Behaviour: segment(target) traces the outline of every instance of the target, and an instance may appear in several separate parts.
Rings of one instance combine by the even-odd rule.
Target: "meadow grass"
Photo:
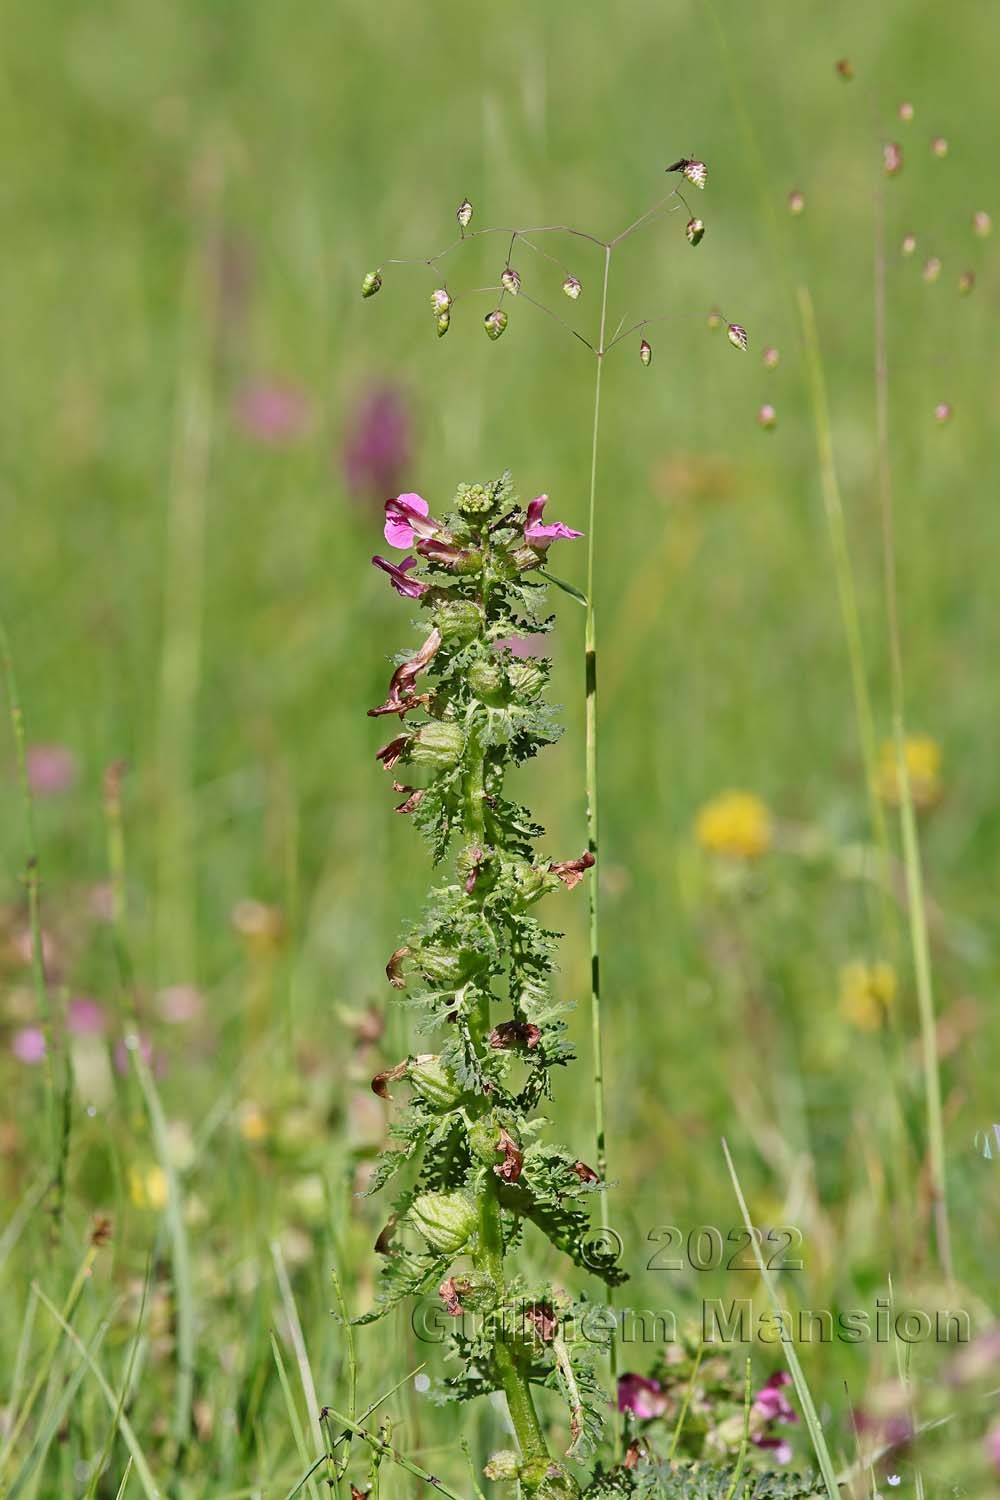
[[[420,275],[388,275],[376,306],[360,303],[359,276],[382,255],[420,255],[448,240],[464,193],[484,223],[568,222],[610,236],[662,193],[667,163],[693,151],[710,163],[705,241],[693,251],[675,214],[616,250],[608,323],[670,309],[647,371],[624,345],[603,377],[593,592],[600,610],[601,922],[610,1219],[634,1279],[618,1300],[695,1319],[704,1298],[768,1297],[754,1273],[652,1269],[668,1227],[742,1224],[720,1143],[725,1134],[753,1222],[801,1229],[803,1269],[774,1278],[793,1309],[872,1307],[890,1285],[896,1306],[963,1306],[979,1331],[995,1316],[997,1165],[995,873],[1000,843],[992,738],[997,689],[995,250],[969,223],[990,201],[995,89],[985,0],[827,9],[777,0],[749,9],[645,5],[621,18],[564,3],[477,13],[458,6],[146,3],[45,8],[9,0],[0,91],[4,204],[0,602],[28,747],[67,746],[77,767],[64,790],[34,797],[26,835],[14,733],[0,740],[0,1066],[3,1220],[0,1224],[0,1494],[279,1496],[326,1486],[325,1442],[390,1416],[379,1482],[386,1497],[421,1490],[413,1467],[464,1496],[472,1485],[454,1424],[407,1373],[438,1374],[439,1353],[399,1320],[346,1338],[342,1319],[371,1305],[380,1209],[354,1196],[386,1127],[369,1077],[416,1044],[405,1009],[389,1006],[381,970],[425,884],[410,832],[388,816],[366,706],[379,700],[397,612],[371,568],[385,494],[349,490],[340,457],[365,392],[389,382],[410,406],[412,454],[396,483],[432,499],[510,464],[523,496],[547,490],[567,522],[586,527],[594,362],[527,307],[494,347],[475,316],[436,341]],[[883,583],[874,349],[872,195],[882,138],[903,142],[905,170],[885,183],[886,407],[906,728],[941,744],[940,796],[899,819],[879,756],[902,714]],[[897,1460],[909,1492],[992,1494],[982,1435],[995,1419],[994,1381],[946,1386],[955,1348],[914,1345],[903,1384],[921,1439]],[[555,680],[568,734],[523,777],[557,847],[582,847],[585,823],[584,611],[558,593]],[[849,1408],[872,1412],[900,1374],[894,1344],[836,1342],[797,1349],[836,1472],[870,1492]],[[733,862],[698,847],[697,811],[727,787],[762,797],[774,832],[760,858]],[[844,966],[885,958],[899,975],[888,1026],[852,1025],[840,1002]],[[578,1001],[572,1035],[590,1065],[588,928],[582,906],[551,911],[568,929],[559,994]],[[827,524],[833,471],[862,658],[847,647]],[[565,250],[585,292],[566,316],[596,332],[603,253]],[[595,1125],[585,1089],[557,1091],[558,1135],[585,1143]],[[461,1409],[477,1468],[505,1436],[490,1404]],[[748,361],[706,327],[715,303],[750,330]],[[932,1219],[946,1165],[952,1265],[941,1265]],[[37,1066],[16,1051],[49,1006],[53,1038]],[[336,1448],[362,1487],[378,1454],[359,1438]],[[474,245],[465,278],[495,279],[503,252]],[[65,1030],[81,996],[100,1002],[104,1030]],[[247,395],[262,384],[288,403],[275,431]],[[47,974],[30,963],[35,870]],[[804,339],[794,288],[808,286],[818,336]],[[817,462],[815,350],[829,427]],[[782,1361],[780,1347],[755,1345],[756,1384]],[[940,1084],[939,1125],[926,1129],[932,1075]],[[555,1274],[539,1243],[527,1243],[528,1266]],[[619,1362],[646,1370],[652,1350],[632,1346]],[[910,957],[906,911],[927,914]],[[586,588],[580,558],[556,569]],[[815,1461],[802,1423],[795,1461]],[[46,1188],[66,1160],[63,1202]]]

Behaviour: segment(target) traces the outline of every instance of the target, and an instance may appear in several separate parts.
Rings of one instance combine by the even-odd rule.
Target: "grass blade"
[[[792,1340],[783,1340],[783,1347],[803,1415],[814,1449],[822,1477],[830,1500],[839,1500],[839,1489],[832,1461],[820,1421]],[[739,1207],[753,1247],[757,1265],[775,1313],[780,1316],[784,1311],[763,1257],[757,1237],[753,1233],[753,1225],[727,1142],[723,1137],[722,1147]]]

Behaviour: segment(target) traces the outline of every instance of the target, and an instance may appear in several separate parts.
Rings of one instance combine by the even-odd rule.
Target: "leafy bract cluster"
[[[571,1152],[542,1138],[541,1104],[550,1093],[550,1074],[573,1060],[561,1005],[549,993],[557,934],[542,926],[533,909],[545,894],[578,884],[594,861],[590,854],[559,862],[534,852],[544,830],[506,791],[506,773],[558,738],[558,726],[544,698],[550,663],[530,650],[530,639],[550,630],[542,570],[551,540],[576,534],[541,521],[544,496],[521,508],[507,474],[491,484],[459,487],[452,510],[438,522],[418,495],[387,501],[386,537],[394,545],[415,550],[400,566],[374,558],[399,593],[420,605],[424,638],[417,651],[397,657],[387,697],[371,714],[399,719],[399,732],[377,753],[402,800],[396,810],[412,818],[431,844],[436,865],[449,856],[449,876],[431,890],[423,917],[388,961],[387,976],[435,1039],[436,1050],[410,1056],[375,1077],[372,1088],[385,1098],[398,1083],[409,1091],[390,1128],[394,1143],[377,1163],[369,1192],[407,1168],[392,1218],[376,1244],[385,1262],[376,1306],[362,1321],[377,1319],[403,1298],[436,1290],[447,1315],[454,1319],[458,1373],[445,1383],[444,1396],[463,1400],[490,1390],[539,1385],[560,1389],[569,1405],[574,1453],[587,1452],[598,1432],[600,1404],[586,1355],[589,1343],[565,1335],[579,1322],[579,1306],[555,1287],[506,1279],[504,1262],[526,1232],[538,1231],[576,1264],[612,1283],[624,1277],[587,1251],[591,1200],[602,1187],[595,1172]],[[464,1314],[476,1315],[472,1333]]]

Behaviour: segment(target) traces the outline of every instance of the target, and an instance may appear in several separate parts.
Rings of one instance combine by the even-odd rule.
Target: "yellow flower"
[[[245,1101],[239,1106],[238,1117],[238,1124],[239,1132],[245,1140],[251,1143],[258,1143],[266,1139],[269,1134],[269,1123],[262,1109],[252,1101]]]
[[[753,793],[731,790],[722,793],[702,806],[695,821],[695,835],[699,844],[708,851],[736,858],[749,859],[760,857],[770,849],[773,839],[773,829],[770,811],[764,802]]]
[[[844,1019],[864,1031],[877,1031],[884,1022],[896,996],[898,986],[897,977],[892,966],[882,959],[870,964],[860,959],[844,964],[840,972],[839,1009]]]
[[[940,797],[942,788],[940,778],[942,755],[940,745],[929,735],[912,735],[904,740],[904,756],[915,806],[925,808],[934,804]],[[897,807],[901,801],[895,742],[890,740],[882,743],[880,759],[880,792],[883,800]]]
[[[134,1165],[129,1168],[129,1190],[132,1201],[138,1208],[159,1211],[165,1207],[168,1199],[168,1185],[166,1175],[160,1166],[154,1165],[144,1169]]]

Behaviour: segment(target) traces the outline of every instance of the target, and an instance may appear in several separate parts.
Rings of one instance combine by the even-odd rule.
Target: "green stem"
[[[893,733],[895,746],[908,913],[920,1022],[930,1170],[930,1187],[939,1262],[947,1281],[952,1282],[953,1268],[947,1196],[945,1147],[934,1000],[922,861],[905,745],[905,693],[895,551],[893,494],[889,431],[883,190],[880,186],[875,195],[874,303],[875,307],[875,379],[879,485],[883,550],[883,578],[889,646]]]
[[[603,1184],[607,1179],[606,1125],[603,1036],[601,1018],[599,934],[598,787],[597,760],[597,644],[595,603],[596,501],[602,377],[606,347],[607,304],[612,246],[606,245],[601,302],[599,342],[597,353],[592,432],[590,484],[587,535],[587,607],[585,627],[586,743],[585,771],[588,848],[596,861],[588,884],[591,975],[591,1031],[596,1152],[595,1168]],[[603,1232],[610,1229],[606,1191],[600,1195],[600,1222]],[[612,1332],[610,1343],[610,1371],[613,1382],[617,1377],[617,1342]],[[614,1290],[609,1285],[606,1289],[606,1304],[613,1305]]]

